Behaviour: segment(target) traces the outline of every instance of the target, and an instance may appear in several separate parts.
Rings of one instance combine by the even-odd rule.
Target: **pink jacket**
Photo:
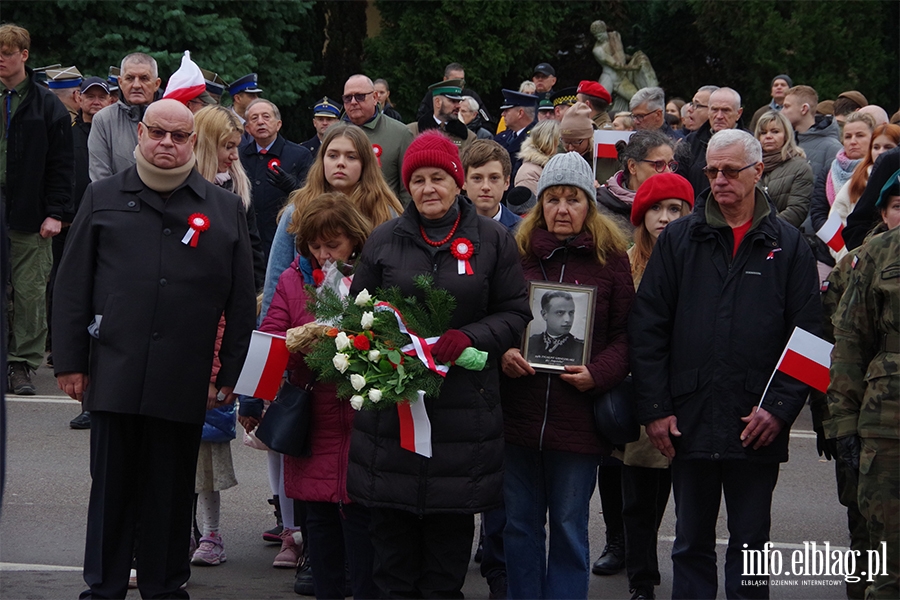
[[[313,398],[311,440],[311,456],[300,458],[285,456],[285,490],[288,497],[300,500],[322,502],[350,502],[346,484],[348,457],[354,412],[348,401],[337,400],[334,384],[316,383],[313,388]],[[270,307],[260,328],[263,332],[284,335],[288,329],[313,321],[315,317],[306,310],[307,300],[303,277],[296,258],[291,265],[280,277]],[[314,377],[300,354],[292,354],[288,364],[291,383],[301,386],[305,385]]]

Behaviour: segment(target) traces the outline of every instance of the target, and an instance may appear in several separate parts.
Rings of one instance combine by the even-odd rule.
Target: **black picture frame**
[[[526,328],[522,343],[522,354],[531,367],[540,372],[561,373],[565,371],[565,367],[583,365],[589,360],[593,328],[593,319],[596,300],[596,286],[535,281],[529,281],[528,286],[528,295],[533,318]],[[545,302],[544,296],[552,294]],[[547,331],[555,326],[554,332]],[[551,314],[544,310],[545,305]],[[554,323],[554,312],[557,316]],[[574,304],[574,314],[571,308]]]

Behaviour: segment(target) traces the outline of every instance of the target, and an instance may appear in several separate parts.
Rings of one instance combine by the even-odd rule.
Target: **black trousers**
[[[630,590],[640,586],[655,586],[660,584],[660,577],[657,553],[658,530],[666,509],[671,489],[671,471],[667,468],[647,468],[622,465],[623,517],[626,546],[626,566]]]
[[[462,589],[466,577],[474,533],[474,515],[445,513],[420,516],[407,511],[387,508],[370,508],[370,529],[375,556],[374,575],[376,585],[380,588],[383,598],[463,598]]]
[[[374,555],[369,534],[369,509],[354,503],[341,506],[335,503],[319,502],[305,502],[310,561],[317,599],[343,599],[346,579],[345,564],[348,564],[354,599],[379,598],[379,591],[373,580]]]
[[[84,579],[90,589],[81,594],[80,598],[125,598],[133,554],[138,572],[138,586],[142,598],[189,598],[188,593],[179,587],[191,576],[188,552],[196,467],[202,429],[202,424],[187,424],[151,417],[98,411],[92,413],[90,468],[92,479],[85,548]],[[135,536],[138,528],[141,534],[135,545]]]
[[[676,456],[671,466],[676,515],[676,537],[672,551],[673,569],[672,599],[715,599],[717,594],[716,527],[721,498],[724,492],[729,538],[725,563],[725,591],[727,599],[742,598],[769,598],[768,576],[743,576],[743,549],[760,550],[769,539],[771,516],[771,502],[779,471],[779,463],[760,463],[743,460],[716,461],[710,460],[681,460]]]
[[[605,456],[600,459],[598,474],[598,489],[601,501],[601,506],[607,539],[614,538],[620,538],[624,536],[624,528],[622,515],[623,507],[622,476],[622,462],[616,458]]]

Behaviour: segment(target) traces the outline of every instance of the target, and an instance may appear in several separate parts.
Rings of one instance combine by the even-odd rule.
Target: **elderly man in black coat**
[[[133,553],[137,559],[139,587],[142,597],[189,597],[180,587],[190,576],[188,549],[196,463],[206,409],[233,400],[232,389],[240,372],[255,320],[255,298],[250,243],[243,205],[238,197],[204,180],[195,168],[193,118],[187,107],[171,99],[151,104],[138,128],[137,165],[88,186],[72,228],[57,278],[54,300],[55,370],[60,388],[91,412],[91,488],[83,576],[90,588],[80,597],[125,598]],[[226,325],[219,355],[221,366],[215,387],[209,384],[218,324],[224,313]]]

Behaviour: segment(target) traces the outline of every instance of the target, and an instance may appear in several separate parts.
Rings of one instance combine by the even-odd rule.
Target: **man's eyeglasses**
[[[698,102],[694,101],[693,101],[689,104],[695,109],[708,109],[709,107],[708,105],[704,105]]]
[[[758,163],[752,163],[742,168],[726,167],[722,169],[718,169],[713,167],[707,167],[702,170],[710,181],[715,181],[717,178],[719,173],[721,173],[728,179],[737,179],[740,173],[745,170],[755,166]]]
[[[142,121],[142,123],[145,127],[150,138],[157,141],[162,140],[169,134],[175,144],[186,144],[194,132],[170,131],[157,127],[151,126]]]
[[[361,103],[365,101],[366,97],[370,94],[375,94],[374,90],[369,92],[364,93],[348,94],[342,96],[343,104],[350,104],[354,99],[357,103]]]
[[[657,109],[648,113],[640,114],[632,112],[631,115],[634,121],[638,123],[642,122],[646,118],[651,115],[657,112],[661,112],[663,109]]]
[[[668,162],[663,160],[651,161],[652,160],[641,159],[640,162],[651,164],[656,172],[661,174],[666,171],[666,168],[673,172],[678,168],[678,162],[674,160]]]

